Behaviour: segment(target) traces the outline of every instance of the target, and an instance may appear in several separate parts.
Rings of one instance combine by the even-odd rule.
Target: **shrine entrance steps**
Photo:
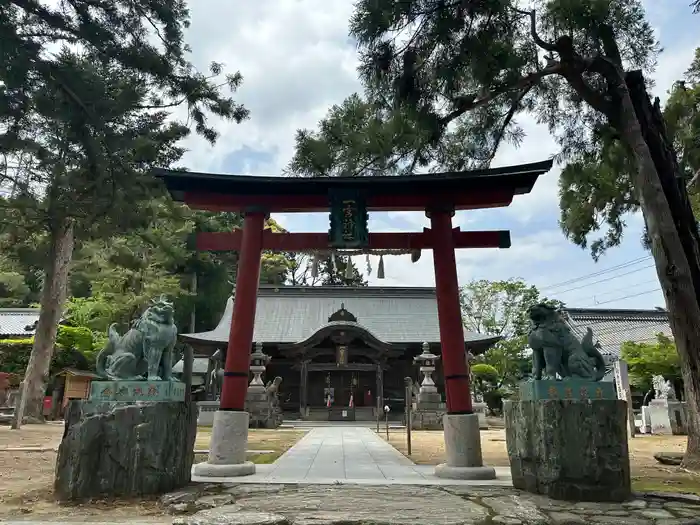
[[[433,476],[434,466],[416,465],[384,440],[371,428],[340,423],[315,427],[272,465],[257,465],[255,475],[231,478],[220,478],[193,476],[192,481],[211,483],[251,483],[332,485],[336,484],[373,485],[399,484],[404,485],[512,485],[509,468],[496,468],[497,480],[479,481],[444,480]]]

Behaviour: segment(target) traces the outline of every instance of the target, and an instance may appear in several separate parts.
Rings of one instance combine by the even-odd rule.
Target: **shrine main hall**
[[[405,376],[418,380],[420,375],[414,360],[423,350],[426,344],[432,353],[440,355],[440,339],[436,293],[435,288],[310,286],[262,286],[258,292],[253,339],[253,346],[261,349],[270,359],[265,375],[265,382],[281,376],[279,399],[286,418],[298,418],[312,420],[375,420],[377,408],[388,404],[398,417],[403,405]],[[220,322],[213,330],[199,333],[181,334],[181,339],[194,347],[196,356],[194,366],[195,379],[202,384],[207,400],[214,400],[218,398],[233,309],[233,299],[229,298]],[[499,338],[465,331],[465,354],[480,355],[496,342]],[[439,390],[444,393],[442,365],[438,362],[434,378]]]

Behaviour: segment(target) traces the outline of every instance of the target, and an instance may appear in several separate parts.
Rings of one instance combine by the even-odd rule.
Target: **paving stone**
[[[608,516],[629,516],[630,514],[628,511],[624,510],[606,510],[608,511],[604,511],[604,514]]]
[[[652,521],[639,516],[620,517],[616,516],[594,515],[589,518],[592,522],[604,524],[619,525],[651,525]]]
[[[224,492],[237,496],[252,494],[259,494],[263,493],[268,494],[274,494],[286,489],[293,489],[297,487],[297,485],[281,485],[259,484],[224,484]]]
[[[500,496],[523,494],[522,492],[509,487],[468,486],[442,486],[441,489],[450,494],[471,498],[479,497]]]
[[[694,508],[696,509],[688,508],[674,508],[673,511],[677,516],[684,517],[689,517],[691,518],[700,516],[700,508]]]
[[[193,504],[200,510],[215,508],[234,503],[234,496],[231,494],[213,494],[198,498]]]
[[[484,522],[488,516],[487,509],[475,502],[448,493],[438,488],[407,486],[385,486],[363,487],[347,485],[343,486],[315,486],[301,487],[297,490],[281,492],[273,496],[261,494],[251,494],[239,498],[236,503],[245,511],[282,514],[297,525],[312,524],[321,525],[337,523],[351,524],[412,525],[469,525]]]
[[[655,525],[700,525],[700,517],[692,519],[683,518],[665,519],[655,521]]]
[[[556,525],[583,525],[589,522],[583,517],[569,512],[549,512],[549,515],[552,521]]]
[[[623,503],[622,506],[626,508],[635,509],[642,509],[647,507],[647,503],[645,500],[641,500],[637,499],[639,500],[635,500]]]
[[[491,508],[497,515],[520,519],[524,521],[536,522],[539,521],[546,521],[546,517],[537,507],[533,502],[519,496],[502,496],[500,497],[488,497],[482,498],[481,503]]]
[[[173,525],[290,525],[291,523],[287,518],[278,514],[267,512],[244,511],[237,505],[228,505],[214,509],[201,511],[191,516],[177,518],[173,520]]]
[[[648,518],[657,519],[671,519],[675,517],[672,513],[667,510],[663,509],[645,509],[637,511],[638,514]]]
[[[518,519],[512,517],[504,516],[497,516],[492,517],[491,522],[495,524],[504,525],[521,525],[522,521]]]

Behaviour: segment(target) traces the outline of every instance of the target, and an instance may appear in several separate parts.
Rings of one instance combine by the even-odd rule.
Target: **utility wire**
[[[651,256],[647,256],[631,260],[606,269],[595,272],[557,283],[545,286],[540,288],[540,291],[549,290],[576,283],[582,280],[587,280],[591,278],[606,274],[611,272],[629,267],[652,258]]]
[[[656,292],[661,290],[661,288],[655,288],[657,289],[650,290],[629,295],[620,297],[613,299],[597,303],[597,305],[608,304],[608,303],[617,302],[626,299],[640,296]]]
[[[573,291],[579,290],[583,288],[589,287],[597,284],[610,281],[623,276],[630,275],[649,268],[655,266],[652,264],[633,270],[602,279],[597,280],[592,282],[580,285],[576,287],[567,289],[559,292],[553,292],[553,295],[558,295],[567,293]]]

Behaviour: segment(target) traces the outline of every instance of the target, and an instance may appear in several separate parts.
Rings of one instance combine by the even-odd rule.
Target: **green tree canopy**
[[[648,391],[653,388],[652,381],[653,376],[660,375],[669,380],[676,383],[682,380],[679,356],[673,340],[659,333],[656,342],[644,342],[640,343],[624,342],[621,348],[621,358],[627,362],[631,384],[643,391]]]
[[[626,214],[640,210],[638,197],[634,190],[633,180],[636,167],[617,134],[611,128],[600,128],[598,132],[599,148],[591,150],[565,167],[559,180],[560,192],[560,224],[566,236],[573,242],[582,247],[590,246],[592,256],[596,259],[607,249],[620,243],[624,234]],[[691,199],[696,215],[700,209],[700,199],[698,195],[700,172],[700,49],[697,48],[693,61],[682,79],[673,85],[663,111],[668,133],[678,154],[680,173],[691,194]],[[590,238],[606,226],[607,230],[602,237],[595,239]],[[649,242],[645,237],[645,246]]]

